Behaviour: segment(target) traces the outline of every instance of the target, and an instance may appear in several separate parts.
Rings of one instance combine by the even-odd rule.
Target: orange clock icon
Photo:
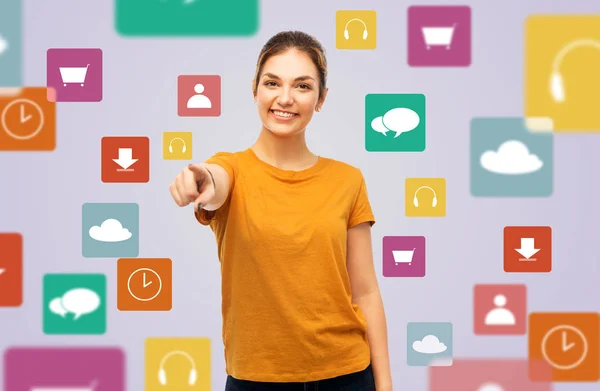
[[[18,98],[7,104],[2,112],[1,117],[2,126],[8,135],[17,140],[27,140],[37,136],[44,126],[44,113],[37,103],[29,99],[23,98]]]
[[[160,275],[152,269],[148,268],[139,268],[130,274],[128,281],[128,289],[131,296],[140,301],[148,301],[152,300],[158,296],[162,289],[162,281]]]
[[[170,311],[172,307],[172,261],[168,258],[120,258],[117,262],[117,308],[122,311]]]

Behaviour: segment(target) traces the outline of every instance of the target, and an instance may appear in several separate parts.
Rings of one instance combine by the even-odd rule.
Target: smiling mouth
[[[291,118],[296,117],[299,115],[297,113],[293,113],[284,111],[276,110],[270,110],[270,112],[274,114],[274,116],[281,118]]]

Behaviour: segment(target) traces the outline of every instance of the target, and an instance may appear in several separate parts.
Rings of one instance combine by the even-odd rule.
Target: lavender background
[[[469,121],[474,116],[521,116],[523,111],[523,29],[526,16],[535,13],[593,13],[599,10],[596,0],[547,1],[543,0],[488,2],[469,0],[462,3],[473,6],[473,64],[466,68],[408,68],[406,46],[406,12],[408,5],[431,4],[425,1],[351,0],[289,2],[263,0],[261,32],[255,37],[238,39],[122,39],[113,28],[112,1],[23,0],[24,83],[34,86],[46,85],[46,49],[54,47],[98,47],[103,49],[104,95],[101,103],[58,103],[58,141],[54,153],[0,153],[0,231],[18,231],[24,235],[25,277],[24,305],[19,309],[0,308],[0,350],[12,345],[120,345],[127,351],[128,390],[144,389],[144,339],[151,336],[199,336],[212,338],[212,389],[223,390],[226,378],[221,338],[220,271],[213,234],[194,220],[191,208],[179,209],[172,200],[167,186],[187,162],[162,160],[162,131],[194,131],[194,161],[200,161],[220,150],[235,151],[251,146],[261,126],[251,95],[251,81],[258,52],[267,39],[279,30],[300,29],[316,35],[328,49],[330,71],[328,100],[307,131],[308,142],[316,153],[356,165],[364,171],[377,223],[373,228],[374,257],[387,314],[392,371],[396,390],[427,391],[427,368],[406,366],[406,322],[447,321],[453,322],[455,357],[526,357],[527,336],[487,337],[473,335],[472,293],[474,283],[526,283],[529,311],[600,311],[600,292],[597,249],[600,213],[597,203],[600,134],[556,135],[555,140],[555,189],[552,197],[539,199],[472,198],[469,191]],[[140,206],[140,257],[169,257],[173,259],[173,310],[169,312],[119,312],[116,308],[116,259],[84,259],[81,254],[81,204],[88,202],[137,202]],[[102,336],[46,336],[42,334],[41,285],[43,273],[102,272],[108,276],[108,332]],[[424,93],[427,97],[428,146],[425,153],[366,153],[364,146],[364,96],[368,93]],[[553,229],[553,272],[525,275],[502,272],[502,230],[505,225],[550,225]],[[151,137],[151,176],[148,184],[103,184],[100,179],[100,139],[109,135],[141,135]],[[176,109],[178,74],[221,74],[223,98],[221,118],[179,118]],[[427,239],[427,276],[422,279],[382,278],[381,246],[384,235],[424,235]],[[408,177],[446,177],[448,210],[445,218],[408,218],[404,216],[404,179]],[[335,12],[339,9],[377,9],[377,50],[339,51],[335,49]],[[599,387],[595,384],[556,384],[556,391],[593,391]],[[435,4],[460,4],[439,0]]]

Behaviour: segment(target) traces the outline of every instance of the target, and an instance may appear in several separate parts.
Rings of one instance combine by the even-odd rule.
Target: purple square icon
[[[383,239],[383,273],[384,277],[424,277],[426,272],[425,257],[425,237],[421,236],[385,236]]]
[[[469,6],[410,6],[408,10],[408,64],[413,67],[428,66],[466,67],[471,65],[471,10]]]
[[[4,358],[4,391],[61,390],[126,391],[125,369],[125,356],[122,350],[117,348],[95,347],[86,348],[74,347],[13,347],[5,351]]]
[[[48,100],[56,102],[98,102],[102,101],[103,95],[102,78],[102,53],[101,49],[88,49],[63,48],[59,49],[49,49],[47,52],[47,86],[50,91],[54,91],[48,96]]]

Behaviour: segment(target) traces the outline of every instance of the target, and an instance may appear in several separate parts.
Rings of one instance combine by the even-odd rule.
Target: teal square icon
[[[426,148],[426,100],[424,94],[367,94],[365,98],[365,147],[368,152],[424,152]]]
[[[43,333],[48,334],[75,335],[94,335],[105,334],[107,325],[106,286],[106,277],[102,274],[45,274],[43,280]]]
[[[448,366],[452,365],[453,357],[453,330],[452,323],[446,322],[410,322],[407,326],[407,364],[410,366]]]
[[[550,197],[553,192],[553,132],[538,132],[528,129],[524,118],[516,117],[481,117],[471,119],[470,140],[470,186],[471,194],[476,197]]]
[[[85,203],[82,208],[82,255],[87,258],[110,258],[137,257],[139,253],[139,206],[135,203]]]
[[[258,32],[260,19],[259,0],[236,0],[218,1],[196,0],[115,0],[115,27],[118,33],[123,36],[140,37],[179,36],[220,36],[224,37],[235,36],[253,36]]]
[[[22,87],[23,52],[22,47],[22,0],[2,0],[0,3],[0,87]]]

